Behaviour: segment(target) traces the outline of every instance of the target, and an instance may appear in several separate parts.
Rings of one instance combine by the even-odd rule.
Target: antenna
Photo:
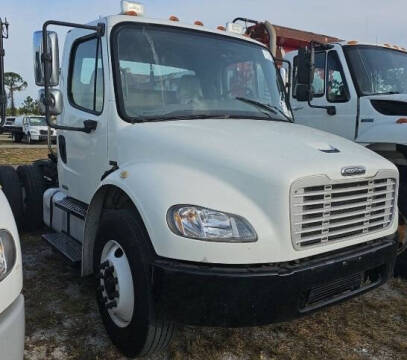
[[[7,98],[4,85],[4,62],[5,52],[3,44],[3,39],[8,39],[9,35],[9,24],[6,18],[4,20],[0,17],[0,118],[1,116],[0,125],[1,128],[4,125],[6,117]]]

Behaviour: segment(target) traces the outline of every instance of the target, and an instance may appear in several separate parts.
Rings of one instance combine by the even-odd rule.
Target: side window
[[[330,102],[345,102],[349,100],[349,93],[346,82],[342,66],[339,59],[338,55],[336,51],[331,51],[328,53],[327,72],[327,100]]]
[[[313,93],[314,97],[322,97],[325,93],[325,70],[326,54],[325,52],[315,53],[315,67],[313,81],[312,85]]]
[[[326,52],[315,53],[314,63],[315,67],[313,81],[312,85],[313,95],[315,97],[320,97],[324,96],[325,92],[325,74]],[[298,71],[298,56],[295,56],[293,62],[293,80],[292,85],[293,93],[292,95],[295,99],[295,91],[297,83]]]
[[[74,45],[71,57],[69,90],[69,95],[71,103],[85,111],[99,113],[103,110],[104,86],[102,56],[101,46],[100,42],[96,37],[88,40],[82,41]]]

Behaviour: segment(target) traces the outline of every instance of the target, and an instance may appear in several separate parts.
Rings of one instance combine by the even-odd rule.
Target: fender
[[[82,254],[82,276],[90,275],[93,271],[93,249],[107,193],[117,188],[128,198],[139,213],[149,235],[155,252],[160,256],[181,260],[203,262],[247,263],[268,262],[282,255],[284,244],[290,244],[289,231],[289,219],[283,215],[289,213],[288,202],[283,200],[288,196],[289,186],[286,192],[273,192],[273,186],[270,184],[270,194],[259,192],[253,195],[242,186],[242,177],[233,176],[229,179],[220,178],[216,173],[210,173],[178,164],[165,162],[131,163],[108,175],[101,183],[91,200],[85,222],[85,230]],[[171,232],[166,221],[166,215],[169,208],[176,204],[192,204],[236,214],[244,217],[252,224],[259,236],[259,241],[251,244],[246,243],[234,244],[232,248],[228,243],[214,243],[192,240],[180,237]],[[270,207],[274,200],[283,205],[274,216],[270,216]],[[254,186],[260,189],[266,188],[265,184],[256,184],[251,176],[251,182],[247,180],[247,186]],[[264,178],[257,181],[263,182]]]

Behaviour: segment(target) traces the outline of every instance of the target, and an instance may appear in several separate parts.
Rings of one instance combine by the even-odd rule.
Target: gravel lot
[[[240,329],[220,329],[212,328],[180,327],[170,348],[164,353],[155,355],[152,359],[220,359],[224,360],[257,359],[393,359],[407,359],[407,281],[398,279],[366,295],[289,323],[283,323],[269,326]],[[25,360],[66,360],[76,359],[80,360],[101,359],[105,360],[124,359],[111,344],[100,321],[95,302],[92,279],[81,279],[78,268],[72,267],[59,253],[55,252],[42,240],[39,233],[22,235],[22,243],[24,267],[24,294],[26,298],[26,343]],[[0,148],[0,163],[27,162],[33,155],[32,149],[20,152]],[[41,152],[38,157],[45,157]]]

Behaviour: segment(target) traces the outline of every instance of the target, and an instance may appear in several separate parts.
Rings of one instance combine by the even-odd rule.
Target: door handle
[[[98,124],[96,120],[92,120],[88,119],[83,121],[84,127],[84,132],[89,133],[90,133],[95,130],[96,130]]]

